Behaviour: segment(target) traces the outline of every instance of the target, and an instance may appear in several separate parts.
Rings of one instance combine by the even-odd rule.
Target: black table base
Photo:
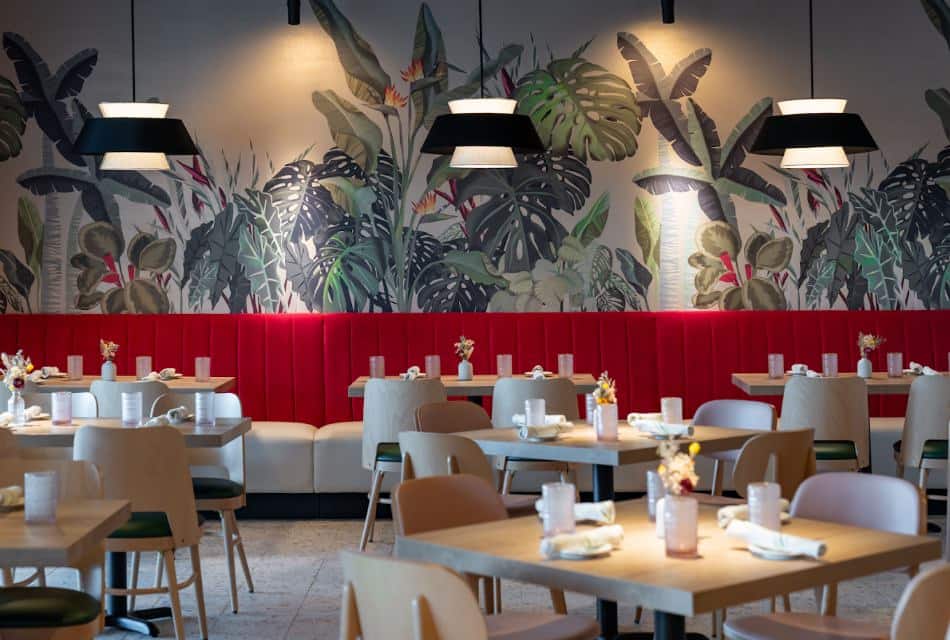
[[[106,599],[106,607],[105,626],[135,632],[152,637],[159,637],[160,629],[151,620],[171,618],[172,614],[170,607],[160,607],[128,611],[127,596],[109,595]],[[109,552],[107,560],[107,584],[111,587],[124,589],[128,587],[127,568],[127,554],[123,552]]]

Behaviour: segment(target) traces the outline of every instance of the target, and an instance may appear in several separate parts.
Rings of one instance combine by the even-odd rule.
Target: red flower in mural
[[[407,99],[398,92],[393,85],[387,85],[385,92],[384,101],[385,105],[392,107],[399,108],[405,107],[407,103]]]
[[[404,81],[412,83],[411,82],[422,79],[424,75],[421,59],[414,59],[406,69],[401,71],[401,76]]]
[[[417,202],[413,202],[412,207],[413,213],[420,215],[430,214],[436,212],[436,196],[435,192],[429,191]]]

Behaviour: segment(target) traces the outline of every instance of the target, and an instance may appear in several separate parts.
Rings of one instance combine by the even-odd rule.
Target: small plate
[[[20,498],[19,502],[11,505],[0,505],[0,513],[18,511],[24,509],[24,498]]]
[[[51,414],[42,412],[28,419],[28,422],[50,420],[51,418]]]
[[[594,547],[588,547],[584,546],[565,549],[560,551],[558,557],[565,560],[583,560],[604,557],[610,554],[614,547],[610,543]]]
[[[777,550],[764,548],[753,544],[749,544],[748,549],[753,555],[762,559],[780,561],[790,560],[800,558],[800,554]]]
[[[918,376],[919,376],[923,375],[923,371],[916,371],[912,369],[903,369],[902,371],[903,375]]]
[[[535,436],[524,439],[525,442],[536,443],[541,443],[552,442],[558,439],[560,434],[555,434],[550,436]]]
[[[544,378],[545,377],[554,377],[554,373],[550,371],[543,371]],[[523,373],[524,376],[530,378],[534,375],[531,371],[528,371]]]

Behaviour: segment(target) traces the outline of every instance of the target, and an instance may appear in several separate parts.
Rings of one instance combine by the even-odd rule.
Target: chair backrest
[[[922,535],[926,529],[926,504],[923,496],[916,486],[902,479],[888,476],[859,473],[831,472],[814,475],[804,481],[799,487],[790,506],[790,512],[792,516],[825,521],[909,535]]]
[[[0,457],[5,458],[9,458],[18,456],[19,450],[17,443],[15,434],[8,429],[0,428]]]
[[[572,380],[565,378],[554,378],[539,380],[524,378],[510,377],[499,379],[494,386],[492,397],[492,422],[495,427],[515,427],[512,419],[515,414],[525,414],[525,401],[529,399],[545,399],[546,414],[562,414],[570,421],[577,420],[579,415],[578,406],[578,393]]]
[[[406,481],[399,484],[393,494],[393,508],[398,535],[408,535],[429,531],[464,526],[507,519],[507,512],[503,500],[491,483],[477,476],[461,474],[457,475],[436,476]]]
[[[117,418],[121,416],[121,393],[128,393],[141,392],[143,412],[147,412],[159,396],[168,392],[168,387],[161,381],[145,381],[125,382],[94,380],[90,386],[90,391],[95,397],[98,403],[98,409],[100,417],[109,418]]]
[[[90,392],[83,391],[79,392],[73,391],[71,394],[71,410],[73,418],[93,418],[98,417],[98,404],[95,396]],[[26,406],[36,405],[41,407],[43,411],[49,413],[51,410],[52,394],[48,392],[43,393],[36,392],[32,393],[24,394],[24,399]]]
[[[486,456],[475,442],[463,436],[450,434],[415,432],[401,432],[399,436],[400,449],[403,456],[402,478],[405,480],[444,475],[465,474],[477,476],[493,484],[495,480],[491,465]]]
[[[854,442],[857,449],[859,467],[864,468],[870,465],[870,428],[868,407],[867,386],[864,380],[853,376],[833,378],[810,378],[803,376],[793,376],[785,384],[780,423],[780,429],[814,428],[816,440],[848,440]]]
[[[915,466],[919,464],[923,451],[924,443],[928,440],[945,440],[947,436],[947,427],[950,422],[950,376],[920,376],[912,382],[908,399],[900,452],[901,464],[908,466]]]
[[[101,471],[105,498],[128,499],[132,504],[132,510],[140,512],[165,512],[177,547],[197,544],[201,534],[199,529],[191,480],[188,469],[184,436],[173,427],[150,427],[137,429],[83,426],[75,434],[73,451],[74,459],[95,463]]]
[[[169,391],[157,397],[151,405],[149,415],[154,417],[168,412],[169,410],[183,406],[193,413],[195,405],[195,393],[182,393]],[[215,393],[214,412],[215,417],[226,418],[238,418],[243,417],[242,405],[237,395],[233,393]]]
[[[415,411],[422,405],[446,400],[444,387],[440,379],[418,379],[411,381],[372,378],[367,382],[365,388],[362,445],[362,464],[364,468],[372,469],[375,461],[378,443],[398,443],[398,434],[403,431],[415,430]]]
[[[947,605],[947,595],[950,591],[950,564],[940,564],[918,574],[906,587],[897,605],[891,627],[891,640],[922,640],[929,639],[942,640],[950,636],[950,609]]]
[[[739,451],[733,473],[733,487],[743,497],[747,495],[748,483],[764,481],[770,468],[773,475],[768,479],[781,485],[781,497],[791,500],[801,483],[815,473],[815,452],[813,447],[814,431],[810,429],[802,429],[764,433],[749,439]]]
[[[483,407],[473,402],[465,400],[456,400],[432,403],[420,406],[416,411],[416,427],[418,431],[433,433],[455,433],[465,431],[488,429],[492,428],[492,422],[490,417]]]
[[[758,401],[735,399],[718,399],[705,402],[697,408],[693,416],[692,423],[696,425],[724,427],[765,431],[775,431],[777,427],[777,417],[775,407],[771,404]]]
[[[101,476],[97,465],[89,461],[4,458],[0,460],[0,486],[24,485],[24,473],[52,471],[56,471],[58,478],[58,497],[61,502],[80,499],[97,499],[102,497],[103,491]]]
[[[413,562],[364,553],[343,552],[342,556],[344,577],[343,600],[341,611],[341,639],[346,640],[410,640],[420,638],[436,640],[487,640],[486,624],[470,587],[456,574],[441,566]]]

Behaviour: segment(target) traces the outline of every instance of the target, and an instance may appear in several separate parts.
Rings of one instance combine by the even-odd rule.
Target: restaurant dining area
[[[6,0],[0,4],[0,565],[0,640],[276,639],[285,640],[950,640],[950,88],[950,7],[945,0],[611,0],[197,0]]]

